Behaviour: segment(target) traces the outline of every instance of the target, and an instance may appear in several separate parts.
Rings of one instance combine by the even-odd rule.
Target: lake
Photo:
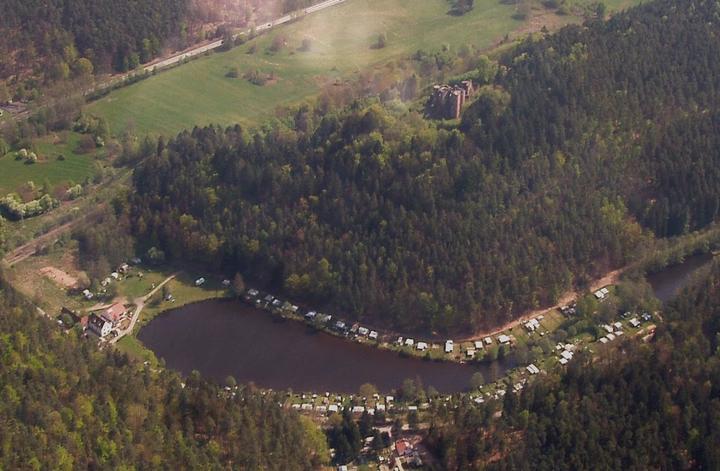
[[[694,274],[700,269],[707,266],[712,262],[713,256],[708,254],[690,256],[682,263],[666,267],[655,273],[650,274],[646,277],[651,286],[656,296],[662,303],[666,303],[675,297],[691,281]]]
[[[160,314],[139,332],[139,339],[170,367],[186,375],[197,369],[203,376],[222,382],[230,374],[240,383],[254,382],[259,387],[303,391],[355,393],[363,383],[372,383],[382,392],[389,392],[400,385],[404,379],[419,377],[425,387],[431,385],[441,393],[454,393],[468,390],[471,376],[476,372],[481,372],[486,380],[491,380],[513,366],[511,358],[496,362],[493,366],[485,364],[475,365],[432,361],[402,357],[396,353],[348,341],[313,329],[300,322],[279,319],[271,314],[232,300],[211,300],[185,306]]]

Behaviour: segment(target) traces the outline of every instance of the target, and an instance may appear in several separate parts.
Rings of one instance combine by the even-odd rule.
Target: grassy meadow
[[[555,29],[564,24],[580,21],[577,17],[564,16],[536,7],[528,20],[514,20],[515,7],[496,0],[476,0],[474,10],[462,16],[448,15],[448,0],[349,0],[343,4],[309,15],[294,23],[280,27],[230,51],[211,54],[116,91],[87,107],[89,112],[107,119],[114,134],[129,127],[139,133],[172,135],[195,125],[220,124],[252,124],[273,115],[277,107],[300,103],[341,79],[352,79],[360,73],[383,67],[393,67],[393,59],[406,58],[418,50],[436,51],[446,45],[455,50],[464,45],[487,49],[499,43],[507,34],[537,31],[543,26]],[[252,83],[242,76],[251,71],[274,75],[274,80],[261,86]],[[639,0],[608,0],[606,4],[610,11],[634,5]],[[278,52],[268,51],[277,36],[285,38],[285,46]],[[387,37],[385,48],[374,48],[380,33]],[[240,77],[230,78],[225,75],[235,67]],[[301,47],[305,38],[312,44],[307,51]],[[576,0],[576,5],[587,1]]]
[[[15,152],[10,152],[4,156],[0,156],[0,196],[15,191],[30,180],[39,186],[48,181],[53,186],[62,183],[81,183],[88,177],[92,177],[94,173],[94,162],[99,150],[84,154],[77,153],[77,148],[81,135],[73,132],[63,132],[51,134],[33,141],[32,150],[36,152],[39,158],[38,162],[29,164],[15,158]],[[61,154],[65,160],[58,159]]]
[[[356,74],[395,58],[407,57],[419,49],[438,50],[445,44],[454,49],[464,44],[486,49],[503,38],[507,33],[522,27],[526,22],[513,19],[514,7],[502,4],[497,0],[476,0],[474,9],[462,17],[447,15],[449,3],[445,0],[349,0],[348,2],[308,16],[297,22],[274,30],[228,52],[218,53],[193,61],[112,93],[87,107],[90,113],[107,118],[114,134],[131,125],[139,132],[172,134],[184,128],[212,123],[228,124],[237,122],[248,124],[272,115],[277,106],[298,103],[317,93],[323,85],[333,83],[338,77],[351,78]],[[255,70],[266,74],[274,73],[276,80],[263,86],[254,85],[242,77],[244,73]],[[284,36],[288,44],[276,54],[268,51],[275,36]],[[387,36],[386,47],[380,49],[372,47],[381,33]],[[237,67],[240,78],[228,78],[225,74],[233,67]],[[310,40],[311,46],[307,52],[300,49],[304,38]],[[255,53],[248,52],[254,46]]]

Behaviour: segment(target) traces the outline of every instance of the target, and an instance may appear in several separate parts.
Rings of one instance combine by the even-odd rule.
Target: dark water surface
[[[230,374],[240,383],[253,382],[261,387],[302,391],[328,391],[348,393],[356,392],[361,384],[370,382],[386,393],[399,386],[404,379],[420,377],[425,387],[431,385],[443,394],[468,390],[471,376],[479,370],[488,381],[492,377],[490,365],[466,365],[401,357],[396,353],[365,346],[316,331],[299,322],[280,320],[268,313],[254,309],[239,302],[226,300],[211,300],[182,307],[159,315],[139,332],[139,339],[170,367],[186,374],[196,369],[206,377],[221,381]],[[512,360],[495,363],[495,373],[501,375],[511,366]]]
[[[666,303],[675,297],[691,280],[694,274],[700,269],[709,265],[712,261],[713,257],[709,254],[690,256],[682,263],[666,267],[660,271],[646,276],[656,296],[661,302]]]

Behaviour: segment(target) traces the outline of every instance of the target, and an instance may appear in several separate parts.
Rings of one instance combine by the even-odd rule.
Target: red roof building
[[[404,456],[411,453],[412,449],[411,445],[407,440],[403,439],[402,440],[398,440],[395,445],[397,454],[400,456]]]
[[[123,303],[116,303],[111,306],[101,315],[114,324],[118,322],[122,316],[126,313],[126,309]]]

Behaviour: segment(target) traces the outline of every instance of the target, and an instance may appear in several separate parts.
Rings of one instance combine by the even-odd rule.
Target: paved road
[[[184,60],[204,53],[218,48],[223,45],[223,40],[218,40],[208,44],[202,45],[167,58],[154,62],[143,67],[143,70],[149,72],[162,69],[178,63]],[[333,6],[343,3],[348,0],[327,0],[302,10],[294,12],[269,22],[258,25],[255,29],[256,32],[263,32],[308,14],[314,13]],[[241,35],[250,34],[252,30],[248,29],[234,36],[236,38]]]
[[[210,43],[202,44],[192,48],[163,59],[160,59],[142,66],[141,72],[147,72],[158,71],[177,64],[185,60],[219,48],[223,45],[223,40],[217,40]],[[302,10],[297,11],[263,24],[256,26],[255,31],[259,33],[289,22],[297,18],[320,11],[327,8],[346,2],[348,0],[327,0]],[[135,74],[139,71],[135,70],[124,74],[115,76],[92,87],[84,91],[82,95],[86,95],[96,92],[102,91],[109,88],[121,82],[130,76]],[[29,108],[24,111],[17,113],[11,115],[16,119],[24,119],[30,116],[35,110]],[[244,34],[250,34],[252,30],[248,29],[234,36],[234,38]]]

